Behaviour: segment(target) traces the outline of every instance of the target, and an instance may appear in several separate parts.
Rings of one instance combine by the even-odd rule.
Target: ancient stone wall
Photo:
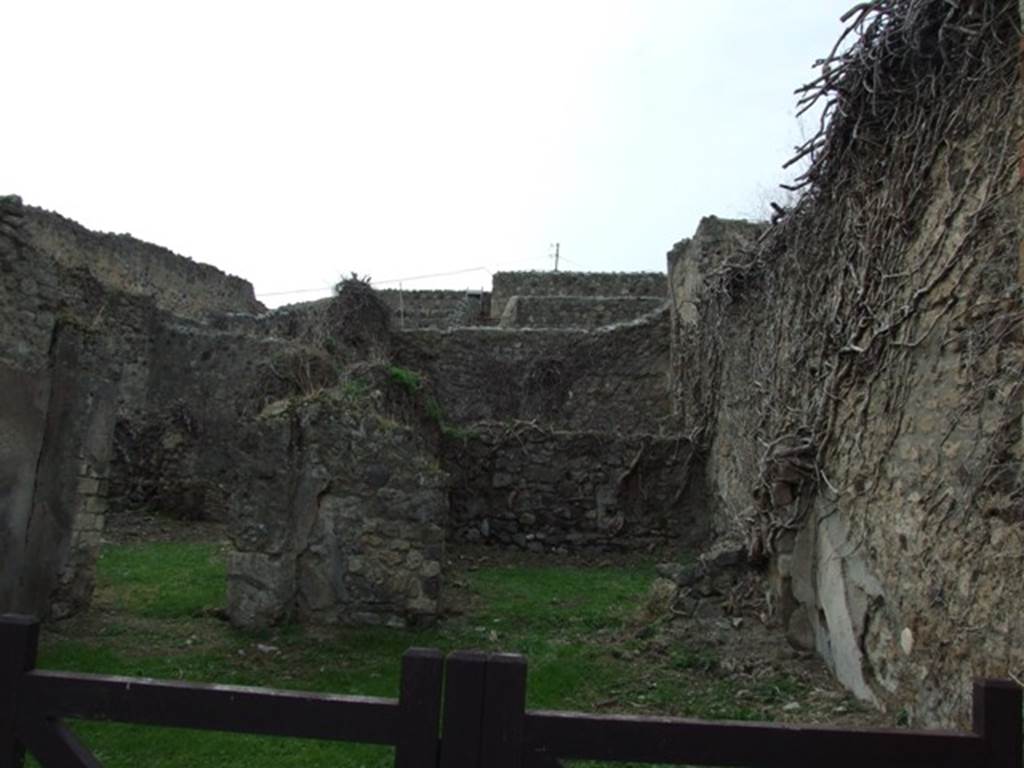
[[[566,430],[656,433],[666,428],[671,409],[668,394],[669,317],[668,310],[641,320],[590,332],[579,330],[513,330],[486,328],[408,331],[395,337],[393,358],[398,365],[425,374],[445,420],[457,425],[479,421],[537,420],[546,425]]]
[[[530,296],[513,296],[506,304],[499,325],[508,328],[524,327],[543,328],[578,328],[591,329],[636,319],[646,314],[656,311],[664,305],[664,299],[642,296],[630,297]]]
[[[121,409],[115,437],[110,493],[112,506],[116,511],[155,510],[186,519],[227,519],[231,484],[225,479],[237,425],[255,417],[270,402],[293,396],[306,396],[337,384],[345,368],[371,358],[386,358],[389,338],[387,311],[367,285],[356,280],[333,299],[258,315],[221,315],[203,322],[162,314],[149,330],[142,395]]]
[[[228,568],[228,612],[236,626],[259,627],[291,619],[321,623],[416,625],[432,620],[437,615],[443,565],[446,479],[436,460],[437,447],[428,433],[380,414],[372,394],[341,386],[306,398],[279,402],[245,427],[233,453],[235,473],[230,533],[233,545]]]
[[[247,285],[130,238],[91,234],[69,221],[4,198],[0,213],[4,297],[0,376],[10,396],[0,409],[6,462],[0,490],[9,509],[0,543],[2,607],[65,616],[88,601],[105,516],[141,511],[228,522],[233,545],[229,613],[240,626],[259,626],[292,618],[308,621],[413,624],[429,620],[437,612],[451,482],[440,466],[454,455],[440,450],[440,427],[474,423],[476,461],[459,466],[458,500],[494,496],[494,542],[527,545],[526,536],[548,537],[549,546],[628,548],[691,535],[687,507],[678,503],[691,456],[686,442],[667,435],[668,310],[598,331],[398,330],[386,301],[360,280],[345,281],[334,298],[257,314]],[[485,294],[418,292],[403,294],[422,321],[446,326],[489,321]],[[501,472],[539,473],[536,461],[587,450],[561,482],[510,491],[500,483]],[[532,419],[547,430],[528,455],[477,421]],[[469,537],[485,523],[460,502],[450,533]],[[592,432],[574,435],[549,431],[557,426]],[[558,496],[572,484],[572,500]]]
[[[1024,200],[1015,164],[1022,128],[1018,73],[1016,4],[1000,2],[962,9],[956,32],[937,23],[870,50],[903,56],[892,70],[883,63],[875,73],[885,83],[913,74],[915,86],[844,107],[843,114],[859,121],[856,132],[838,121],[811,193],[758,243],[751,228],[708,221],[669,258],[675,298],[678,411],[684,429],[702,435],[708,474],[707,494],[720,535],[742,539],[755,559],[771,561],[779,609],[793,643],[818,650],[844,684],[862,698],[924,724],[965,724],[972,677],[1021,675],[1024,590],[1024,490],[1021,381],[1024,364],[1021,240]],[[929,46],[961,46],[937,58]],[[846,86],[847,98],[863,92]]]
[[[109,310],[118,311],[118,301],[105,302],[102,287],[85,272],[63,273],[48,254],[35,248],[25,225],[25,210],[18,198],[0,198],[0,383],[4,394],[0,402],[0,610],[61,617],[84,605],[91,594],[95,561],[105,512],[104,494],[118,394],[117,383],[123,360],[129,359],[126,337],[118,334]]]
[[[395,329],[444,328],[485,325],[490,323],[490,292],[484,291],[378,289],[378,295],[391,310],[392,324]]]
[[[664,273],[597,273],[575,272],[536,272],[498,272],[493,275],[491,302],[491,317],[496,321],[500,320],[509,299],[514,296],[595,296],[618,297],[634,296],[664,298],[667,293]]]
[[[691,446],[681,437],[621,436],[590,432],[556,432],[531,424],[489,424],[446,435],[443,453],[451,479],[449,530],[455,540],[515,546],[532,551],[574,552],[587,549],[610,551],[649,549],[669,542],[697,544],[708,534],[698,489],[690,486]]]
[[[257,415],[268,402],[335,383],[337,377],[333,367],[323,354],[286,340],[220,331],[205,325],[165,316],[153,329],[147,345],[145,395],[128,400],[120,410],[114,437],[114,452],[109,485],[109,499],[113,512],[157,512],[184,519],[226,520],[231,487],[225,478],[230,466],[229,452],[238,424]]]
[[[255,298],[251,284],[240,278],[228,275],[209,265],[193,262],[166,249],[128,236],[93,232],[58,214],[26,206],[23,224],[26,235],[38,250],[48,253],[61,265],[68,268],[85,268],[99,281],[114,290],[153,297],[157,307],[185,317],[200,317],[219,312],[259,312],[265,309]]]
[[[219,517],[226,507],[226,449],[238,419],[258,413],[264,402],[338,380],[324,350],[312,350],[292,340],[225,331],[158,309],[155,297],[111,288],[81,263],[94,256],[100,265],[108,263],[96,249],[110,245],[115,257],[156,258],[159,267],[138,279],[160,280],[162,260],[180,260],[172,270],[187,276],[194,265],[167,252],[108,236],[96,236],[57,216],[55,229],[46,223],[53,217],[25,207],[17,198],[0,198],[0,373],[7,395],[0,403],[3,440],[0,494],[6,501],[0,545],[0,608],[60,617],[87,603],[105,513],[141,509],[188,516]],[[198,313],[216,303],[200,285],[191,311]],[[82,244],[84,253],[52,253],[49,249],[71,249]],[[348,354],[347,336],[337,346]],[[212,269],[214,285],[224,276]],[[233,315],[218,315],[229,326]]]

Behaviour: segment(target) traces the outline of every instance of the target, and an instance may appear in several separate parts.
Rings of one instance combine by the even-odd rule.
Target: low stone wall
[[[443,559],[446,478],[435,458],[437,448],[425,433],[374,412],[374,400],[339,387],[304,400],[284,401],[268,410],[242,433],[235,454],[236,477],[229,534],[234,546],[228,564],[228,612],[234,624],[245,627],[265,626],[292,619],[322,623],[349,623],[409,626],[431,621],[438,611]]]
[[[659,309],[666,303],[662,298],[645,297],[514,296],[507,302],[499,326],[507,328],[523,327],[546,328],[578,328],[591,329],[632,320]]]
[[[499,272],[494,274],[492,283],[491,318],[497,322],[504,312],[507,301],[514,296],[569,296],[642,297],[665,298],[667,294],[666,274],[660,273],[534,272]]]
[[[425,330],[404,332],[394,338],[393,358],[398,365],[425,374],[445,420],[456,425],[489,420],[537,420],[544,425],[567,430],[656,433],[666,428],[671,409],[668,395],[669,315],[667,310],[640,320],[595,331],[474,328],[447,331]]]
[[[411,290],[386,289],[377,291],[378,295],[391,310],[392,327],[398,330],[424,328],[446,328],[484,325],[490,323],[490,292],[455,290]]]
[[[685,439],[644,436],[615,437],[602,433],[559,433],[524,424],[490,425],[478,424],[455,436],[448,435],[443,445],[444,464],[451,477],[449,532],[456,540],[493,543],[535,551],[575,552],[587,549],[613,551],[646,549],[673,540],[695,545],[709,533],[699,498],[700,483],[689,484],[694,451]]]
[[[247,281],[227,274],[212,266],[191,261],[162,247],[138,240],[130,236],[93,232],[58,214],[31,207],[24,207],[24,229],[37,250],[47,253],[67,268],[86,268],[97,280],[115,290],[152,297],[157,307],[187,317],[199,317],[218,312],[258,312],[266,310],[255,298],[252,285]]]

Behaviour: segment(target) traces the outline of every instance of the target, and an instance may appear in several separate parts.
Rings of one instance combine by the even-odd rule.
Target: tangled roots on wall
[[[765,313],[769,326],[763,334],[774,346],[750,360],[759,408],[756,437],[761,448],[761,476],[754,491],[758,499],[745,521],[752,549],[771,551],[774,537],[794,520],[782,507],[791,503],[794,489],[779,489],[777,446],[800,443],[799,490],[832,493],[826,468],[835,455],[837,431],[853,433],[859,446],[866,431],[874,383],[905,371],[914,350],[935,342],[964,345],[975,359],[1000,342],[998,315],[1018,318],[1012,303],[965,306],[964,295],[997,293],[1016,282],[1013,248],[1018,236],[1010,199],[1019,189],[1016,166],[1021,135],[1019,118],[1018,9],[1014,0],[966,3],[931,0],[881,0],[859,4],[846,16],[849,26],[834,49],[821,63],[822,75],[798,91],[803,109],[824,102],[821,127],[793,158],[810,162],[791,188],[802,193],[796,204],[765,233],[755,248],[708,276],[702,308],[701,339],[688,340],[696,366],[719,372],[721,352],[734,342],[721,317]],[[979,377],[969,397],[983,397],[995,384]],[[898,412],[907,389],[889,394],[888,412]],[[851,398],[860,402],[856,414],[845,414],[839,404]],[[716,406],[707,402],[702,418],[708,419]]]

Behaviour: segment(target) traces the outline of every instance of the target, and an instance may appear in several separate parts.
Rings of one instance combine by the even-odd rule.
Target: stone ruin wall
[[[105,515],[148,511],[227,522],[234,548],[229,565],[229,609],[236,623],[252,626],[289,619],[420,624],[437,612],[445,536],[452,533],[449,517],[450,462],[439,442],[440,429],[467,415],[458,401],[461,385],[439,386],[458,353],[446,343],[442,361],[431,350],[440,331],[398,332],[383,303],[362,283],[342,297],[255,314],[250,287],[237,291],[236,280],[130,238],[91,234],[71,222],[4,198],[0,228],[4,265],[4,357],[1,372],[14,396],[3,410],[7,475],[0,486],[6,505],[0,596],[3,607],[61,618],[88,602]],[[579,429],[659,428],[645,413],[667,414],[668,315],[664,313],[581,346],[578,332],[530,335],[513,331],[467,374],[478,381],[505,370],[501,347],[530,372],[514,405],[500,392],[506,382],[491,381],[483,398],[488,416],[508,420],[529,416]],[[649,540],[668,528],[637,525],[640,499],[667,495],[672,473],[646,459],[637,466],[650,481],[641,495],[627,477],[620,495],[630,503],[628,532],[596,530],[585,542]],[[597,499],[598,473],[621,473],[638,440],[625,441],[602,456],[578,486]],[[444,307],[448,324],[458,315],[481,317],[480,296],[468,314],[465,292],[420,292],[421,306]],[[449,332],[479,354],[479,337],[467,330]],[[422,389],[397,380],[395,369],[424,377]],[[505,462],[522,460],[498,440],[491,447]],[[627,392],[637,395],[627,407],[602,405]],[[571,439],[600,443],[597,433],[555,440]],[[574,540],[553,538],[550,547],[572,546]],[[176,291],[154,290],[161,282],[166,279]],[[534,497],[552,501],[550,487]],[[555,530],[543,520],[536,533]],[[192,301],[179,302],[186,285]]]
[[[264,626],[290,620],[324,623],[384,624],[399,627],[431,621],[439,611],[447,508],[446,477],[437,460],[437,432],[394,420],[398,414],[380,410],[385,384],[363,391],[341,385],[304,398],[278,401],[247,425],[230,451],[237,472],[232,501],[233,523],[229,529],[233,546],[228,563],[228,609],[234,623],[244,626]]]
[[[530,423],[477,425],[445,438],[444,456],[451,478],[449,531],[453,540],[516,547],[530,551],[563,554],[580,551],[660,550],[667,546],[696,550],[709,534],[701,502],[690,495],[700,489],[700,471],[695,465],[691,443],[681,436],[611,435],[601,432],[567,432],[547,429]]]
[[[665,275],[660,275],[660,283],[649,273],[496,273],[495,286],[505,285],[498,297],[503,306],[501,312],[493,308],[491,291],[377,289],[377,295],[391,311],[391,326],[394,331],[437,330],[499,326],[507,328],[578,328],[589,329],[629,322],[659,309],[666,301]],[[313,329],[322,326],[318,318],[331,299],[289,305],[262,316],[231,318],[233,325],[261,335],[271,334],[291,338],[309,338]]]
[[[499,325],[504,328],[576,328],[591,329],[631,321],[641,316],[657,311],[666,303],[663,298],[642,296],[628,297],[531,296],[513,296],[506,303]]]
[[[653,550],[669,543],[694,551],[708,533],[699,499],[700,483],[690,479],[700,474],[689,440],[674,430],[668,389],[669,313],[662,300],[655,299],[656,311],[643,317],[590,331],[575,326],[524,329],[478,328],[409,331],[396,337],[393,355],[399,365],[423,373],[445,427],[441,455],[450,479],[449,535],[453,540],[494,544],[541,552]],[[571,310],[577,297],[556,297]]]
[[[579,330],[470,328],[445,331],[425,330],[406,332],[395,339],[394,360],[400,365],[425,375],[445,419],[458,426],[483,421],[536,420],[547,426],[570,431],[640,432],[657,433],[672,416],[668,393],[669,317],[667,310],[644,319],[591,332]]]
[[[115,386],[121,357],[120,341],[110,334],[108,308],[134,313],[133,302],[104,302],[104,290],[84,270],[61,275],[52,257],[35,249],[26,226],[28,215],[19,198],[0,197],[0,376],[4,396],[0,400],[0,564],[0,604],[4,609],[61,616],[70,614],[91,596],[93,567],[103,523],[105,486],[118,393]]]
[[[0,504],[4,512],[0,534],[0,608],[58,618],[79,610],[91,597],[94,566],[107,513],[158,510],[184,517],[230,518],[232,491],[240,482],[230,452],[238,422],[254,418],[270,402],[306,393],[338,380],[327,351],[269,329],[252,334],[253,316],[237,314],[252,310],[251,289],[236,291],[234,280],[211,268],[196,268],[185,260],[171,271],[186,276],[198,296],[181,315],[161,310],[155,297],[104,282],[74,259],[59,259],[48,250],[54,243],[51,230],[40,231],[32,217],[51,218],[10,197],[0,199],[0,374],[6,396],[0,404]],[[83,242],[120,249],[111,259],[169,260],[169,253],[141,243],[85,233]],[[371,346],[367,338],[340,332],[337,347],[345,356],[358,356],[351,346]],[[58,218],[60,225],[76,233],[77,226]],[[162,274],[140,266],[138,274]],[[237,306],[226,299],[239,296]],[[196,286],[202,278],[212,285]]]
[[[664,273],[599,273],[577,272],[535,272],[498,272],[493,275],[491,302],[491,319],[496,322],[500,321],[510,299],[516,296],[527,297],[643,297],[666,298],[667,290]]]
[[[68,269],[85,268],[99,281],[114,290],[153,298],[157,307],[181,316],[196,318],[219,312],[260,312],[266,310],[255,298],[252,286],[248,281],[226,274],[212,266],[195,262],[162,247],[141,241],[126,235],[93,232],[58,214],[33,207],[23,207],[22,230],[37,249],[50,255],[61,266]]]
[[[490,321],[490,291],[377,289],[378,295],[391,310],[392,324],[395,329],[444,328],[485,325]]]
[[[163,315],[154,323],[140,350],[145,373],[138,395],[127,399],[119,410],[113,440],[113,455],[110,471],[109,498],[114,509],[125,512],[157,510],[184,519],[228,520],[231,488],[225,476],[231,466],[224,447],[238,424],[255,416],[268,402],[294,394],[327,380],[326,364],[320,356],[294,341],[277,337],[266,338]]]
[[[69,267],[47,249],[55,230],[76,231],[77,224],[25,206],[14,196],[0,199],[0,375],[6,383],[0,409],[2,448],[0,495],[4,513],[0,535],[0,605],[7,609],[60,617],[72,613],[90,598],[93,570],[109,500],[114,430],[119,418],[143,406],[148,394],[153,329],[161,313],[150,296],[114,291],[73,258]],[[211,279],[210,295],[221,294],[222,272],[203,268],[196,273]],[[145,262],[147,245],[139,243],[132,246]],[[57,221],[56,230],[39,223]],[[123,237],[109,240],[124,246]]]
[[[853,235],[873,211],[890,211],[900,196],[886,174],[855,171],[845,187],[801,206],[773,230],[709,219],[670,255],[670,289],[649,294],[670,298],[671,318],[656,316],[610,329],[579,359],[582,333],[491,329],[417,332],[336,342],[321,322],[335,304],[268,315],[201,316],[207,309],[147,295],[141,278],[65,262],[75,237],[54,234],[17,200],[0,200],[1,380],[9,396],[0,409],[0,497],[6,512],[0,538],[0,604],[5,608],[65,616],[87,600],[106,507],[124,500],[111,490],[111,466],[139,467],[117,454],[119,424],[170,436],[144,474],[195,478],[208,470],[201,506],[245,522],[232,527],[231,590],[234,611],[254,624],[286,617],[416,624],[436,610],[449,490],[456,538],[489,537],[529,548],[571,546],[570,525],[589,543],[607,547],[609,530],[682,537],[708,523],[697,516],[682,530],[629,516],[644,505],[634,489],[639,467],[653,503],[669,497],[682,514],[707,507],[717,537],[742,542],[756,561],[768,563],[778,612],[793,643],[820,652],[842,682],[866,701],[905,712],[915,724],[960,724],[972,676],[1024,674],[1021,557],[1022,420],[1021,405],[1024,198],[1013,155],[1022,132],[1017,70],[990,93],[968,93],[960,114],[974,117],[943,137],[914,197],[919,213],[888,241],[866,241]],[[868,357],[857,338],[873,323],[847,311],[868,274],[897,289],[879,294],[900,330]],[[402,366],[422,372],[430,386],[420,393],[396,392],[386,366],[343,372],[383,347]],[[495,279],[492,321],[513,296],[543,295],[545,277]],[[818,382],[841,370],[843,385],[830,391],[827,434],[811,429]],[[595,462],[558,476],[535,457],[585,451]],[[848,226],[845,239],[823,240],[836,218]],[[621,338],[634,357],[601,355]],[[577,493],[581,503],[550,507],[550,497]],[[153,445],[155,438],[135,435],[120,445]],[[671,327],[672,349],[660,341],[659,323]],[[898,257],[872,272],[878,253]],[[242,428],[226,442],[218,439],[242,418]],[[1002,147],[1006,164],[990,162],[993,148]],[[823,339],[854,339],[852,347],[822,343]],[[474,506],[475,492],[490,500],[486,511]],[[250,377],[273,386],[245,390]],[[595,295],[622,295],[603,285]]]
[[[1022,130],[1015,30],[1003,3],[991,5],[1006,33],[990,57],[1003,62],[999,74],[957,82],[953,104],[926,106],[928,114],[951,114],[959,123],[941,131],[923,174],[893,151],[884,174],[876,170],[877,148],[849,154],[841,188],[821,190],[768,233],[749,225],[708,219],[670,254],[676,400],[684,431],[695,430],[707,455],[706,495],[717,533],[743,542],[755,558],[770,561],[777,608],[792,643],[818,651],[842,682],[863,700],[905,715],[914,724],[966,726],[972,677],[1024,675],[1024,584],[1021,555],[1024,550],[1024,454],[1021,381],[1024,362],[1024,252],[1020,251],[1024,205],[1021,179],[1015,167]],[[893,201],[919,206],[911,217],[879,239],[870,227],[898,225]],[[917,118],[912,102],[895,106],[890,125]],[[920,122],[913,146],[932,151]],[[898,185],[916,183],[915,198]]]

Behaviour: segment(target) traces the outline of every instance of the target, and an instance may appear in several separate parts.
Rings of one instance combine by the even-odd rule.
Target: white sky
[[[491,270],[551,268],[551,243],[561,242],[562,269],[663,271],[667,249],[692,232],[702,215],[761,217],[799,134],[792,90],[813,77],[812,62],[831,48],[850,0],[588,0],[281,2],[65,2],[0,0],[0,58],[4,95],[0,126],[0,193],[18,193],[29,203],[58,211],[92,229],[129,233],[251,280],[267,305],[318,298],[350,271],[410,288],[489,288]],[[412,280],[416,275],[475,270],[434,280]],[[324,289],[271,297],[268,293],[313,288]]]

